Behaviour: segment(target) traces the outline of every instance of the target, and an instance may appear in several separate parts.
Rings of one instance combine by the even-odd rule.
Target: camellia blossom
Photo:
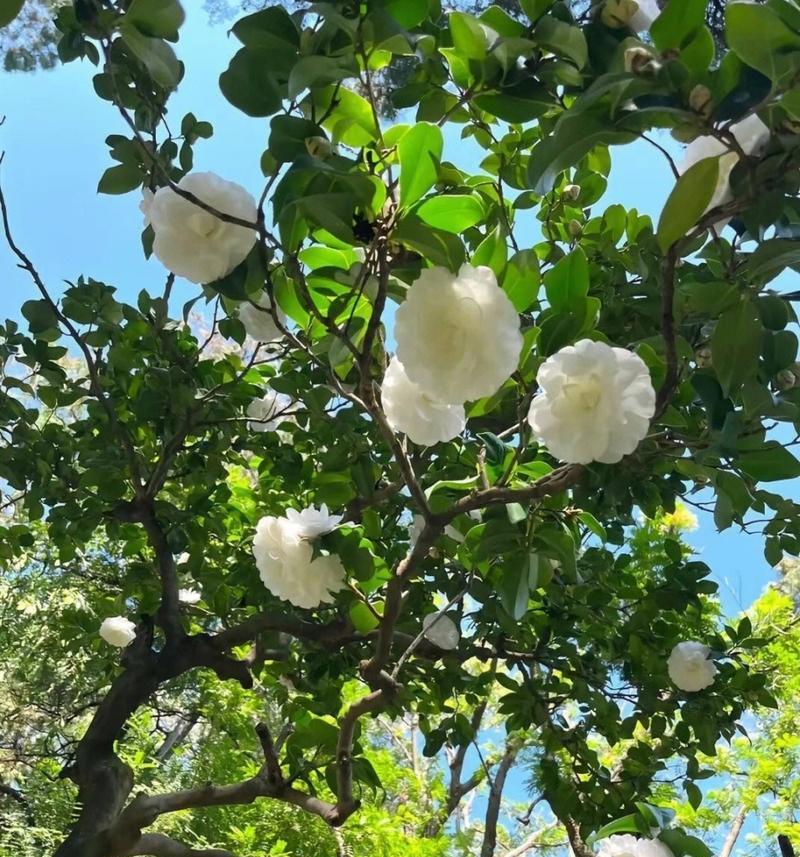
[[[102,639],[106,642],[115,647],[122,648],[127,647],[136,638],[136,627],[134,623],[125,617],[119,616],[105,618],[100,626],[99,633]]]
[[[647,366],[641,358],[627,350],[588,340],[581,340],[573,346],[567,346],[548,358],[539,369],[537,379],[540,388],[530,407],[528,421],[538,439],[544,443],[553,456],[567,463],[587,464],[593,461],[614,463],[633,451],[646,434],[655,410],[655,394]]]
[[[405,433],[412,442],[426,446],[449,440],[457,436],[465,429],[466,417],[463,405],[448,404],[436,400],[427,395],[420,387],[409,379],[400,361],[396,357],[391,360],[384,377],[382,387],[382,403],[388,422],[395,431]]]
[[[509,298],[498,285],[494,273],[487,267],[474,267],[464,264],[456,275],[442,267],[425,268],[407,292],[406,299],[397,311],[395,331],[398,358],[411,382],[417,385],[434,401],[457,404],[489,396],[496,392],[516,368],[522,345],[519,316]]]
[[[310,539],[331,529],[339,523],[341,517],[328,515],[327,508],[324,503],[320,510],[310,509],[300,513],[293,510],[295,518],[268,516],[262,517],[257,526],[252,548],[263,584],[277,597],[303,608],[314,608],[323,603],[330,603],[345,583],[345,570],[337,556],[324,554],[314,557]]]
[[[709,658],[711,651],[707,645],[692,641],[678,643],[673,649],[667,661],[668,671],[671,680],[681,691],[694,692],[702,690],[712,684],[718,671],[716,666]]]
[[[169,186],[158,189],[151,198],[145,193],[141,206],[145,216],[145,222],[152,226],[154,233],[153,252],[169,271],[196,283],[209,283],[224,277],[246,258],[255,242],[255,230],[224,221],[178,194]],[[255,200],[246,189],[211,172],[188,173],[176,185],[222,213],[255,223],[257,216]]]
[[[252,401],[247,409],[247,416],[251,418],[247,425],[248,429],[255,432],[264,432],[276,430],[278,424],[288,415],[292,403],[289,397],[274,390],[268,389],[263,397]]]
[[[673,853],[669,847],[658,839],[638,838],[630,834],[621,834],[605,837],[598,842],[598,857],[674,857]]]
[[[198,603],[201,599],[201,593],[196,590],[189,588],[183,588],[178,590],[178,599],[181,604],[192,605]]]
[[[644,32],[649,30],[655,20],[662,13],[657,0],[606,0],[601,13],[601,19],[605,25],[614,28],[628,27],[635,32]]]
[[[732,200],[733,194],[730,184],[730,175],[739,161],[739,154],[731,150],[725,143],[710,135],[699,136],[686,147],[683,161],[678,168],[681,175],[701,160],[714,157],[718,158],[718,172],[717,183],[710,201],[705,210],[709,210]],[[746,155],[757,155],[766,145],[770,136],[770,130],[757,115],[753,114],[730,126],[728,130],[736,140]],[[720,228],[729,221],[723,220],[717,224]]]
[[[238,316],[245,328],[246,335],[259,342],[273,342],[279,340],[283,335],[276,324],[270,309],[271,303],[268,295],[264,293],[256,301],[243,302],[239,307]],[[285,322],[285,314],[278,308],[277,315],[283,325]]]
[[[425,638],[441,649],[450,650],[457,648],[460,640],[460,634],[456,625],[447,615],[434,613],[423,616],[423,628]]]

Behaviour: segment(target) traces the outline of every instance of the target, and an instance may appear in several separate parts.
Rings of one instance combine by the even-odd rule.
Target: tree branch
[[[139,855],[150,855],[150,857],[236,857],[233,853],[227,850],[214,848],[202,849],[194,849],[162,834],[152,833],[143,835],[135,846],[126,852],[125,857],[135,857]]]

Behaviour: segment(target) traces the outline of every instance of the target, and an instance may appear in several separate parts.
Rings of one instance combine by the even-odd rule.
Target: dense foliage
[[[790,0],[730,4],[726,10],[727,55],[717,57],[702,1],[669,0],[664,10],[609,0],[576,18],[563,2],[524,0],[520,20],[495,7],[443,17],[437,0],[320,3],[292,14],[278,5],[239,19],[232,31],[241,44],[220,79],[221,93],[269,136],[261,161],[265,187],[253,194],[210,173],[192,173],[194,150],[214,129],[195,114],[171,116],[168,101],[184,74],[174,44],[185,14],[176,0],[80,1],[58,12],[59,57],[96,63],[95,91],[116,106],[126,131],[107,137],[112,164],[98,180],[100,193],[143,193],[143,247],[170,270],[163,285],[144,285],[134,305],[86,272],[59,294],[44,282],[12,231],[13,205],[0,196],[6,238],[39,294],[21,307],[27,325],[3,324],[0,471],[13,517],[0,532],[0,557],[14,586],[78,593],[73,577],[88,563],[90,612],[61,599],[53,608],[68,628],[63,664],[33,658],[21,675],[54,670],[36,685],[41,703],[19,729],[36,731],[58,770],[64,841],[32,840],[61,857],[264,853],[236,807],[269,801],[289,820],[300,810],[315,816],[318,841],[378,820],[376,797],[418,787],[375,756],[370,721],[414,722],[426,757],[450,753],[449,777],[430,826],[413,813],[402,836],[421,838],[420,854],[442,853],[441,830],[474,786],[465,761],[489,708],[496,713],[498,752],[479,769],[491,785],[477,854],[496,853],[503,785],[523,755],[538,794],[579,857],[617,832],[659,833],[675,857],[707,853],[656,807],[668,772],[697,809],[719,741],[733,742],[752,711],[775,705],[771,656],[747,657],[767,644],[750,619],[720,627],[707,565],[688,554],[670,525],[646,527],[646,546],[630,536],[637,514],[674,513],[679,498],[713,508],[716,526],[763,530],[769,563],[798,552],[798,507],[769,484],[800,475],[794,294],[777,290],[775,277],[797,264],[800,11]],[[613,153],[623,170],[625,145],[663,127],[691,146],[676,181],[658,223],[616,204],[600,208]],[[202,744],[163,769],[152,765],[161,704],[173,731],[194,712],[203,717]],[[408,83],[391,94],[401,124],[385,125],[371,80],[397,56],[414,65]],[[181,309],[171,295],[176,274],[198,283],[196,297]],[[669,657],[681,643],[696,643],[692,662]],[[211,327],[205,334],[185,321],[199,308]],[[101,620],[115,617],[118,634],[98,636]],[[464,169],[466,151],[480,153],[477,173]]]

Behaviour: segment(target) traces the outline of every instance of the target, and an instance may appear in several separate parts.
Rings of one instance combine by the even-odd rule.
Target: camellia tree
[[[517,756],[531,745],[539,790],[576,854],[680,856],[708,853],[652,803],[661,773],[679,758],[685,794],[698,804],[703,759],[735,734],[747,708],[774,704],[765,679],[740,652],[759,645],[749,621],[718,629],[707,566],[688,555],[668,526],[661,532],[657,562],[645,562],[625,537],[638,509],[652,517],[684,496],[712,506],[717,527],[763,528],[768,561],[798,552],[798,507],[767,484],[800,475],[792,448],[799,401],[792,294],[769,288],[776,275],[798,263],[798,89],[800,9],[789,0],[726,6],[726,55],[717,57],[701,1],[605,0],[576,19],[562,2],[523,0],[524,21],[495,8],[443,17],[437,0],[318,3],[290,14],[280,5],[243,17],[232,28],[241,45],[220,79],[221,94],[268,132],[263,187],[248,190],[214,173],[192,172],[194,147],[214,129],[193,114],[165,120],[184,70],[174,48],[185,13],[176,0],[80,1],[58,13],[60,59],[95,62],[97,95],[115,105],[126,131],[107,137],[113,164],[99,179],[101,193],[142,193],[143,244],[166,268],[166,283],[142,289],[134,306],[86,272],[59,295],[44,281],[13,231],[13,203],[0,196],[5,237],[39,295],[20,308],[28,326],[3,325],[0,472],[15,521],[0,531],[0,557],[6,566],[21,561],[44,521],[52,555],[64,566],[98,543],[125,564],[114,599],[82,642],[97,655],[75,659],[75,667],[115,669],[60,773],[74,788],[74,817],[57,857],[227,857],[232,851],[183,844],[175,817],[269,800],[305,811],[333,829],[356,821],[365,797],[382,783],[366,751],[365,723],[414,716],[429,756],[450,747],[450,796],[436,822],[444,826],[472,781],[464,761],[492,698],[503,721],[498,756],[484,772],[490,785],[481,857],[495,854],[502,787]],[[153,789],[124,746],[152,699],[210,680],[234,717],[250,711],[260,763],[243,747],[238,779],[221,782],[202,764],[179,789]],[[614,154],[657,127],[690,144],[681,167],[662,149],[676,180],[658,222],[614,204],[596,213]],[[399,55],[415,63],[409,83],[392,94],[402,123],[385,126],[372,93],[372,76]],[[180,311],[172,293],[176,276],[197,284],[196,297]],[[205,301],[211,332],[198,337],[184,319]],[[474,175],[456,161],[466,147],[484,155]],[[608,765],[600,745],[623,748]],[[4,20],[21,4],[4,0]]]

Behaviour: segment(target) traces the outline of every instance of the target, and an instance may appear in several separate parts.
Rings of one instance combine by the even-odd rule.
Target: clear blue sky
[[[94,66],[77,62],[50,72],[1,75],[0,114],[7,118],[0,130],[0,148],[6,151],[2,174],[16,239],[34,261],[54,293],[81,273],[117,286],[125,298],[132,299],[142,288],[159,289],[165,273],[157,260],[144,260],[139,241],[141,220],[136,193],[119,196],[98,195],[95,190],[100,175],[111,163],[104,140],[108,134],[127,132],[113,107],[96,96],[91,83]],[[176,127],[187,111],[214,124],[214,137],[195,146],[195,169],[209,169],[248,187],[257,196],[263,180],[257,163],[267,140],[268,121],[249,118],[231,107],[220,95],[216,79],[237,47],[223,26],[211,26],[197,3],[187,4],[188,16],[177,50],[187,66],[187,76],[171,102],[170,121]],[[773,576],[762,556],[762,539],[731,530],[719,535],[707,515],[690,539],[715,572],[726,611],[735,613],[750,603]],[[644,142],[614,150],[612,175],[606,199],[657,217],[673,182],[663,155]],[[0,249],[0,317],[18,318],[21,303],[34,295],[33,287],[2,242]],[[448,135],[444,156],[462,163],[466,150],[455,128]],[[197,294],[194,286],[184,283],[175,290],[177,299],[183,301]],[[670,139],[658,138],[678,152]]]

